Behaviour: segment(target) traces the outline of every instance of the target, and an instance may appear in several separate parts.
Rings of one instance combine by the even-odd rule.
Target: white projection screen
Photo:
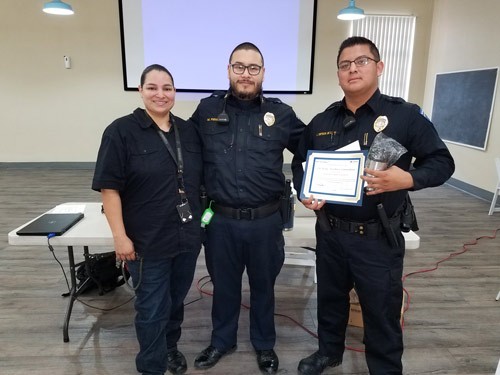
[[[243,42],[251,42],[258,46],[264,57],[266,71],[263,86],[264,91],[270,93],[312,94],[312,86],[316,8],[316,0],[254,0],[250,1],[224,0],[209,1],[205,0],[119,0],[124,84],[125,90],[137,90],[141,73],[146,66],[156,63],[163,65],[171,71],[178,91],[193,92],[210,92],[216,90],[226,90],[228,86],[227,71],[229,55],[235,46]]]

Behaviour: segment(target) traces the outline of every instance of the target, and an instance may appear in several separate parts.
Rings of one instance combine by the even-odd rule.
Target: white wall
[[[118,6],[118,0],[70,0],[76,15],[65,17],[44,14],[41,10],[45,0],[0,1],[0,106],[0,162],[94,162],[103,129],[114,119],[130,112],[141,103],[137,92],[125,92],[123,88]],[[338,46],[347,35],[349,23],[335,19],[337,11],[347,5],[347,1],[318,0],[318,13],[313,95],[281,96],[281,99],[293,106],[300,117],[306,122],[332,102],[342,97],[336,78],[335,62]],[[422,78],[425,74],[432,7],[433,0],[379,0],[366,2],[365,11],[373,13],[399,12],[418,15],[418,21],[415,71],[417,75],[409,99],[421,102],[424,88]],[[200,99],[208,94],[178,93],[174,113],[183,117],[189,117]],[[70,55],[72,62],[72,69],[64,69],[63,55]],[[212,72],[226,76],[225,66],[221,66],[220,72]],[[186,27],[194,27],[189,24],[187,15]]]
[[[498,20],[500,13],[500,2],[496,0],[436,0],[435,7],[431,41],[429,49],[429,59],[425,93],[424,107],[427,113],[431,113],[434,93],[435,79],[437,73],[496,67],[500,67],[500,24]],[[498,179],[495,168],[494,157],[500,156],[500,95],[497,91],[486,151],[479,150],[464,146],[452,144],[447,144],[455,159],[456,171],[453,177],[458,180],[490,192],[494,190]]]
[[[41,9],[46,0],[0,1],[0,162],[93,162],[95,158],[103,129],[114,119],[130,112],[141,103],[137,92],[125,92],[123,88],[118,6],[118,0],[69,0],[76,12],[74,16],[64,17],[44,14]],[[356,4],[371,14],[412,14],[417,16],[416,39],[409,100],[423,106],[426,113],[431,114],[435,74],[439,72],[500,66],[500,51],[495,37],[500,34],[500,25],[496,19],[500,11],[500,3],[496,0],[359,0]],[[343,96],[336,78],[335,62],[338,46],[347,35],[349,22],[336,20],[336,12],[347,5],[347,0],[318,0],[318,11],[313,95],[279,96],[283,100],[292,106],[306,123],[317,113]],[[493,115],[487,151],[449,144],[458,168],[453,178],[492,192],[496,184],[493,157],[500,155],[499,114],[497,109]],[[200,99],[208,94],[178,93],[174,113],[185,118],[189,117]],[[73,69],[64,69],[63,55],[71,56]],[[212,72],[226,76],[225,66],[221,66],[220,72]],[[495,108],[499,108],[500,95],[496,96]]]

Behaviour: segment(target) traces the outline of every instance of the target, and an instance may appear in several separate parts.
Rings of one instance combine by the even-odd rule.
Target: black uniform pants
[[[276,337],[274,319],[274,284],[284,262],[284,240],[282,232],[283,225],[280,213],[277,212],[268,217],[254,220],[239,220],[228,218],[216,213],[207,228],[207,238],[205,246],[205,255],[207,267],[213,284],[212,324],[213,326],[211,344],[221,350],[227,350],[237,343],[237,333],[242,291],[242,278],[243,272],[246,267],[250,289],[250,339],[255,350],[265,350],[274,348]]]
[[[341,358],[344,351],[345,335],[349,313],[349,292],[355,284],[363,314],[364,326],[364,338],[366,358],[370,374],[377,375],[402,374],[402,363],[403,343],[400,317],[402,302],[402,278],[404,251],[404,239],[401,232],[396,233],[399,244],[398,248],[391,248],[383,234],[377,239],[367,239],[357,234],[348,233],[337,229],[327,232],[323,231],[316,225],[317,244],[316,253],[317,272],[318,322],[319,350],[321,354]]]

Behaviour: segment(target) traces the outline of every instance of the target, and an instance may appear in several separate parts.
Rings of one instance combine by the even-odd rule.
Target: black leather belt
[[[383,232],[383,228],[381,224],[378,220],[374,220],[366,222],[358,222],[352,221],[345,219],[339,218],[329,214],[327,214],[328,219],[332,228],[338,229],[350,233],[357,234],[361,236],[365,236],[370,239],[377,239]],[[399,217],[389,219],[390,226],[394,229],[399,229],[400,221]]]
[[[226,217],[231,218],[238,220],[244,219],[245,220],[251,220],[263,218],[267,217],[278,211],[281,202],[277,201],[255,208],[235,208],[223,206],[213,202],[212,207],[213,211],[217,214],[220,214]]]

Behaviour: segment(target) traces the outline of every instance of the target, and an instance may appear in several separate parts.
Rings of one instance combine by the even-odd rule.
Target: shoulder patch
[[[425,118],[430,121],[431,121],[430,119],[425,113],[421,107],[418,107],[419,111],[420,114]]]

